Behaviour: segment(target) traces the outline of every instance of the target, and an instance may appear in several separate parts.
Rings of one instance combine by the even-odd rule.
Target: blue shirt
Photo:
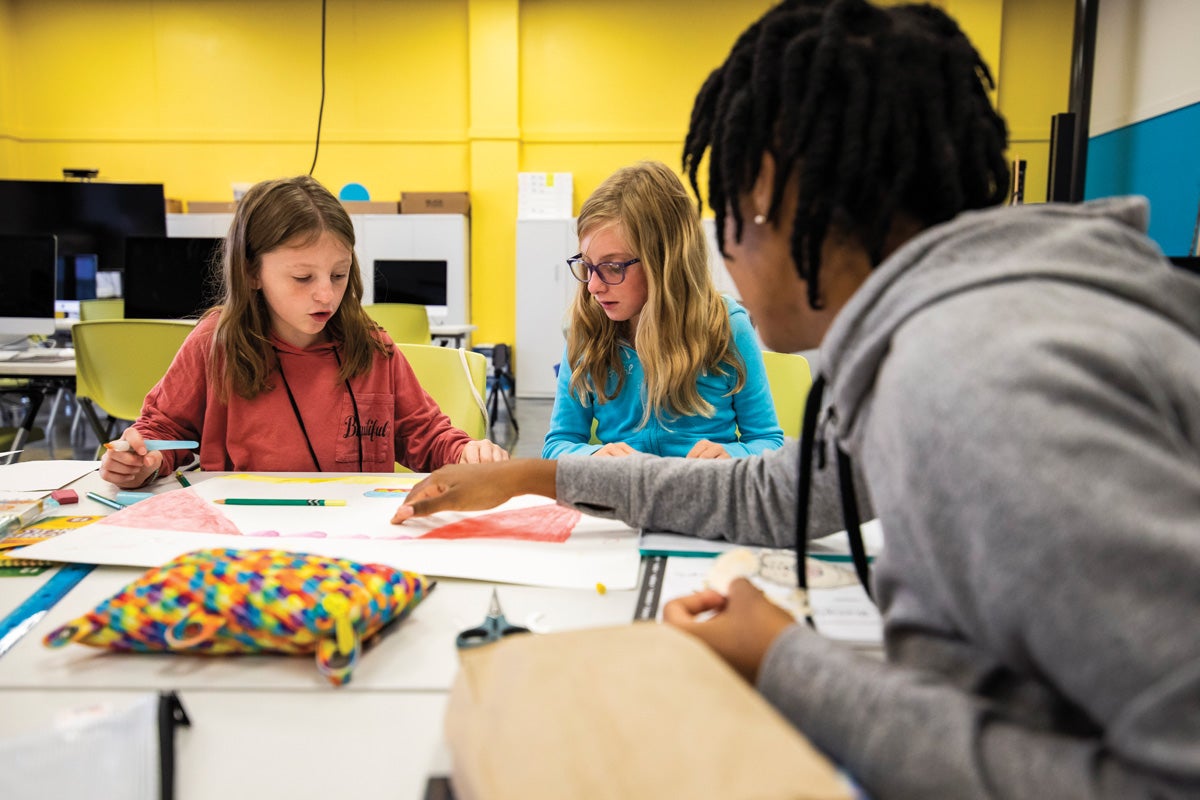
[[[740,457],[780,448],[784,441],[777,419],[758,342],[746,311],[733,299],[725,296],[732,330],[732,344],[744,362],[745,380],[742,391],[729,395],[737,379],[731,367],[724,367],[730,374],[706,371],[696,382],[700,394],[715,410],[713,417],[689,416],[659,420],[652,415],[644,427],[639,427],[644,413],[644,371],[634,348],[622,344],[620,357],[627,376],[620,394],[603,404],[597,403],[590,392],[585,405],[569,389],[571,371],[565,349],[558,377],[555,402],[542,454],[543,458],[557,458],[565,454],[591,455],[603,445],[591,443],[592,423],[596,421],[595,437],[601,443],[625,442],[637,451],[662,456],[686,456],[697,442],[705,439],[722,445],[731,456]],[[616,386],[616,374],[609,372],[609,387]]]

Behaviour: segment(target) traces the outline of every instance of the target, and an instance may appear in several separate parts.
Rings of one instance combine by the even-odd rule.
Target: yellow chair
[[[124,298],[106,298],[80,301],[80,321],[90,321],[108,319],[124,319]]]
[[[162,377],[188,334],[194,329],[194,321],[172,320],[96,320],[78,323],[72,328],[76,365],[76,395],[101,445],[109,439],[118,420],[136,420],[140,414],[145,396]],[[99,407],[109,418],[101,425],[93,406]]]
[[[785,436],[791,438],[799,438],[806,399],[812,380],[811,372],[806,358],[797,354],[763,351],[762,354],[770,390],[779,422]]]
[[[364,309],[371,318],[382,326],[396,343],[413,343],[426,345],[430,344],[430,328],[427,310],[423,305],[395,303],[365,304]]]
[[[454,426],[464,431],[474,439],[484,439],[487,432],[487,415],[483,399],[486,386],[487,360],[482,354],[457,348],[447,348],[429,345],[402,343],[397,346],[408,361],[422,386],[449,418]]]

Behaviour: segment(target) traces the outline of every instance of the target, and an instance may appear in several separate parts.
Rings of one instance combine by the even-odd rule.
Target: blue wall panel
[[[1200,209],[1200,102],[1189,106],[1091,138],[1088,145],[1085,195],[1086,199],[1127,194],[1146,195],[1151,203],[1150,235],[1168,256],[1188,254]]]

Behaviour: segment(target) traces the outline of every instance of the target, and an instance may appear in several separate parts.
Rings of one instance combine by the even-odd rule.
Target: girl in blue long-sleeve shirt
[[[573,303],[552,418],[542,454],[546,459],[568,454],[618,456],[636,452],[695,458],[729,458],[780,448],[783,441],[769,390],[759,344],[744,308],[716,291],[709,272],[708,251],[698,213],[678,177],[660,162],[643,162],[617,171],[586,200],[577,223],[581,252],[567,261],[573,275],[582,283]]]

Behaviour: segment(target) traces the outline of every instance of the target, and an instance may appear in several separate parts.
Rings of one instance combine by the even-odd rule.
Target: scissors
[[[513,625],[508,622],[503,613],[498,598],[497,591],[494,587],[486,617],[479,626],[467,629],[458,634],[456,638],[456,646],[460,649],[466,649],[486,645],[513,634],[524,633],[529,633],[529,628]]]

